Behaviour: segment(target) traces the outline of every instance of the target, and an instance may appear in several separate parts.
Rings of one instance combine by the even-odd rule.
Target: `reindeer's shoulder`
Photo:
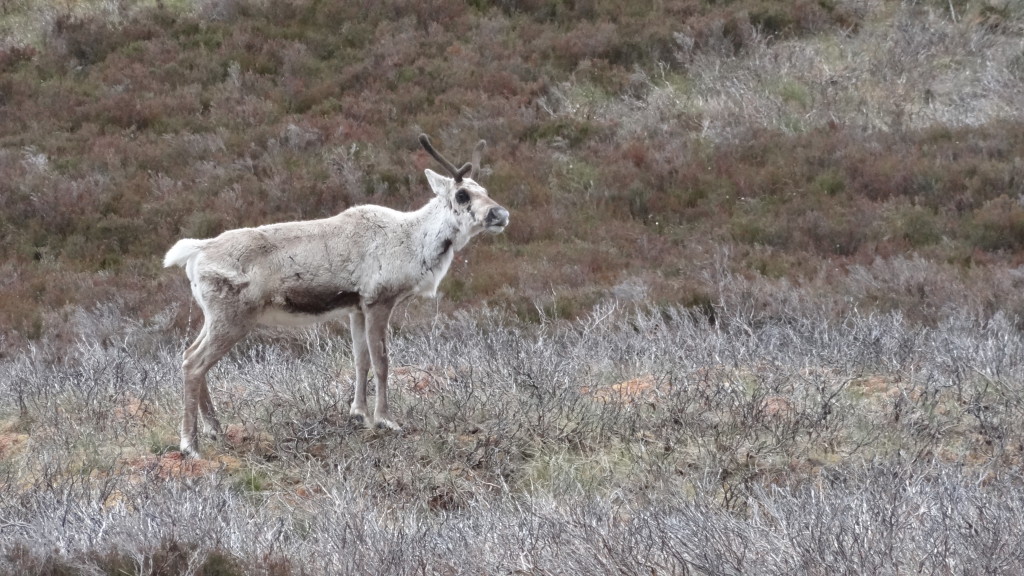
[[[338,236],[365,238],[367,241],[378,242],[401,242],[398,238],[406,238],[410,233],[410,229],[412,224],[411,213],[399,211],[394,209],[377,205],[367,204],[352,207],[332,218],[333,224],[339,229]]]
[[[400,220],[406,217],[407,213],[384,206],[372,204],[363,204],[350,207],[333,218],[339,220],[358,221],[362,220],[379,221],[395,221]]]

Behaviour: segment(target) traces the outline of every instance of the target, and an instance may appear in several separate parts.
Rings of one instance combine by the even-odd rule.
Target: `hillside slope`
[[[592,1],[459,2],[359,2],[207,0],[196,3],[10,3],[2,22],[9,33],[0,57],[0,253],[4,267],[0,319],[8,344],[61,335],[73,311],[111,301],[141,321],[171,312],[180,327],[187,323],[187,290],[180,276],[159,269],[160,256],[178,237],[207,237],[233,227],[324,216],[365,201],[408,210],[427,200],[421,170],[431,164],[414,137],[426,130],[451,154],[465,154],[478,137],[489,141],[484,182],[514,213],[508,234],[471,245],[442,286],[446,303],[488,302],[524,316],[574,317],[604,299],[705,307],[722,299],[715,277],[727,272],[774,286],[782,279],[825,301],[925,311],[966,305],[928,287],[955,283],[1004,309],[1022,310],[1011,276],[1024,249],[1024,39],[1019,5],[999,2],[818,2],[673,0],[631,3]],[[928,267],[920,301],[913,287],[872,292],[850,270],[891,282],[889,268]],[[473,266],[474,261],[502,261],[504,266]]]

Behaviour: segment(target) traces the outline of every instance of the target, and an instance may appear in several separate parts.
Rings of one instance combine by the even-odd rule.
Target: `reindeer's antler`
[[[456,182],[461,182],[467,173],[474,171],[474,163],[465,163],[462,167],[457,169],[454,165],[440,154],[432,145],[429,138],[425,133],[420,133],[419,140],[424,149],[434,157],[438,162],[442,164],[445,168],[454,178]],[[478,157],[478,152],[474,150],[474,158]],[[483,150],[479,143],[477,149]]]
[[[481,139],[474,148],[471,164],[471,170],[469,173],[469,177],[475,180],[476,177],[479,171],[481,158],[482,153],[486,147],[486,141]]]

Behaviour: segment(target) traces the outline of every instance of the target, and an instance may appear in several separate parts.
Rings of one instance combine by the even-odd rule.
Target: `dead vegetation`
[[[229,561],[233,573],[303,574],[385,570],[390,573],[604,572],[647,573],[890,573],[980,562],[999,573],[1024,568],[1017,544],[1024,533],[1020,492],[1024,455],[1020,380],[1024,375],[1024,338],[1008,316],[951,315],[935,328],[907,322],[899,312],[828,319],[805,307],[754,321],[717,304],[715,322],[686,309],[635,310],[604,306],[585,319],[524,325],[495,310],[465,317],[404,318],[392,349],[401,365],[425,368],[398,370],[395,405],[411,426],[402,434],[365,431],[345,418],[351,375],[335,372],[351,355],[345,340],[317,330],[290,338],[258,336],[215,371],[210,384],[220,390],[229,433],[194,462],[174,452],[177,350],[158,331],[127,327],[114,346],[80,346],[63,361],[54,361],[45,348],[4,361],[0,383],[1,405],[26,409],[3,414],[17,446],[0,454],[0,560],[9,572],[109,571],[113,562],[129,573],[184,573],[186,568],[150,569],[173,549],[185,555],[193,572],[210,562]]]

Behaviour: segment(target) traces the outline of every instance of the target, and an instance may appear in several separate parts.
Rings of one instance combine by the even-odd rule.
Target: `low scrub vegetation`
[[[1001,0],[774,0],[619,2],[592,0],[322,2],[315,0],[0,2],[0,574],[582,573],[699,574],[1024,572],[1021,413],[1024,223],[1024,11]],[[490,142],[481,180],[512,215],[507,233],[475,243],[459,254],[437,301],[403,306],[392,324],[396,415],[407,427],[401,435],[366,432],[347,421],[352,353],[341,327],[249,337],[211,376],[228,434],[195,461],[176,453],[180,351],[202,322],[182,275],[160,269],[162,254],[180,237],[209,237],[231,228],[327,216],[361,202],[413,209],[428,199],[417,133],[429,132],[444,149],[469,150],[479,137]]]
[[[0,563],[9,573],[288,574],[372,572],[405,573],[602,572],[643,573],[899,573],[906,570],[941,571],[958,564],[1004,574],[1024,569],[1021,490],[1023,338],[1009,317],[952,313],[934,328],[923,328],[896,312],[824,320],[813,306],[793,306],[786,316],[753,317],[748,311],[720,303],[715,319],[676,307],[649,312],[601,306],[579,321],[521,324],[489,309],[420,323],[408,315],[395,335],[394,403],[407,427],[402,434],[366,431],[347,421],[351,352],[345,341],[321,330],[292,337],[254,338],[214,372],[213,387],[227,425],[226,438],[195,460],[182,460],[175,450],[180,342],[169,345],[161,327],[144,327],[98,310],[91,319],[125,327],[108,343],[80,342],[61,361],[45,347],[2,363],[3,433],[0,437]]]

